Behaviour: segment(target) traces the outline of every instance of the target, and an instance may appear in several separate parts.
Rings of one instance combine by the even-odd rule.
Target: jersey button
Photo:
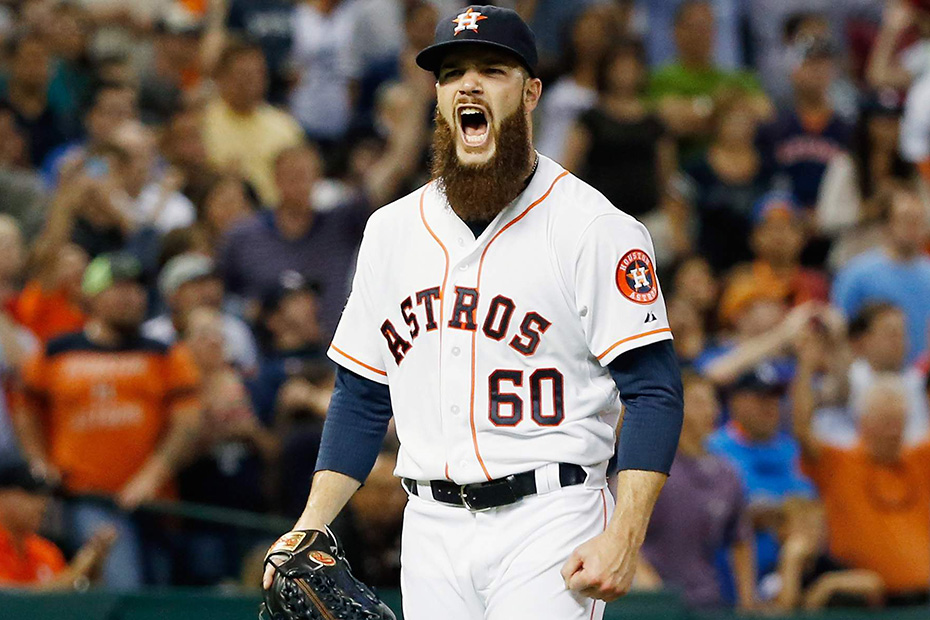
[[[452,413],[456,415],[459,413],[460,409],[457,405],[452,405],[450,409]]]
[[[467,264],[462,264],[459,268],[460,271],[466,271],[469,267],[470,266],[466,263]]]
[[[460,238],[462,237],[458,238],[458,244],[461,248],[462,247],[465,245],[465,241],[464,238]]]
[[[459,356],[461,352],[461,349],[458,347],[453,347],[451,350],[452,355],[455,356]]]
[[[461,468],[467,468],[468,464],[468,461],[462,460],[459,464]]]

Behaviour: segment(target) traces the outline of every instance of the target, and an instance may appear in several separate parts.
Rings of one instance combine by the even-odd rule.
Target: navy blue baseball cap
[[[534,34],[520,16],[513,10],[492,6],[472,5],[449,17],[441,19],[437,25],[433,44],[419,52],[416,58],[417,64],[423,69],[437,73],[445,56],[451,51],[466,44],[478,44],[505,51],[516,57],[532,76],[536,76],[538,56]]]
[[[768,363],[763,363],[758,366],[746,372],[735,380],[729,387],[729,392],[731,393],[747,391],[751,392],[776,395],[783,394],[787,389],[787,385],[785,380],[774,366]]]

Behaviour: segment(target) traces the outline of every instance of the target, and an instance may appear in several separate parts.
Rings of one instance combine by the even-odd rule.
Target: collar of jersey
[[[537,161],[526,188],[493,219],[474,243],[467,243],[466,247],[474,248],[481,245],[509,222],[520,215],[532,203],[542,196],[556,176],[562,172],[562,168],[553,161],[537,152]],[[438,201],[432,203],[435,208],[426,210],[426,216],[432,220],[438,214],[443,222],[440,234],[444,239],[460,235],[467,235],[466,240],[474,237],[471,231],[433,186],[432,190],[437,192]]]

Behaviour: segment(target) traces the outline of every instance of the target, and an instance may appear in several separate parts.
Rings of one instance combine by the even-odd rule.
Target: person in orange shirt
[[[829,353],[813,328],[798,343],[798,366],[793,388],[794,430],[802,449],[802,466],[818,488],[826,510],[830,553],[851,568],[871,570],[884,580],[889,604],[921,604],[930,601],[930,439],[907,448],[903,440],[908,405],[901,380],[893,376],[878,377],[862,400],[858,429],[858,443],[849,448],[829,446],[815,435],[811,421],[817,401],[813,387],[816,373]]]
[[[783,192],[771,192],[760,199],[754,208],[752,233],[750,242],[755,258],[753,262],[735,267],[722,294],[720,305],[720,313],[723,323],[732,325],[737,317],[754,298],[762,297],[784,301],[791,307],[813,300],[825,302],[829,300],[829,283],[824,274],[818,271],[803,267],[800,260],[807,236],[804,229],[803,214],[791,196]]]
[[[77,245],[69,243],[48,257],[49,265],[40,265],[38,277],[28,282],[13,302],[12,313],[17,322],[27,328],[43,343],[63,334],[79,330],[83,327],[86,317],[82,307],[81,288],[81,278],[88,261],[87,254]]]
[[[115,537],[115,530],[105,527],[98,530],[93,537],[75,556],[70,564],[66,563],[64,556],[55,544],[37,534],[48,503],[48,493],[54,489],[52,484],[23,463],[11,463],[0,468],[0,588],[55,590],[80,589],[88,585],[106,556]]]
[[[200,419],[199,376],[186,348],[170,347],[143,337],[138,332],[147,306],[145,290],[140,283],[141,267],[136,259],[126,254],[105,254],[92,261],[85,272],[82,285],[90,315],[84,330],[51,340],[23,369],[23,398],[17,421],[23,451],[33,464],[60,474],[66,492],[79,497],[70,502],[71,526],[80,544],[86,543],[101,524],[114,523],[120,535],[104,568],[104,584],[115,589],[134,589],[143,583],[143,543],[134,518],[122,511],[131,511],[144,502],[169,493],[172,479],[198,437]],[[103,496],[112,498],[121,510],[79,496]]]

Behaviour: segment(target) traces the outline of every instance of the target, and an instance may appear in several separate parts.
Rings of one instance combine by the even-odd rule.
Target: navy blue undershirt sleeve
[[[625,410],[618,443],[617,464],[619,470],[642,470],[669,473],[676,452],[683,419],[683,392],[679,365],[671,340],[665,340],[634,349],[620,355],[607,366],[618,388]]]
[[[345,474],[363,483],[373,467],[381,448],[392,414],[389,387],[358,375],[342,367],[337,367],[335,387],[328,409],[315,471],[330,470]]]

